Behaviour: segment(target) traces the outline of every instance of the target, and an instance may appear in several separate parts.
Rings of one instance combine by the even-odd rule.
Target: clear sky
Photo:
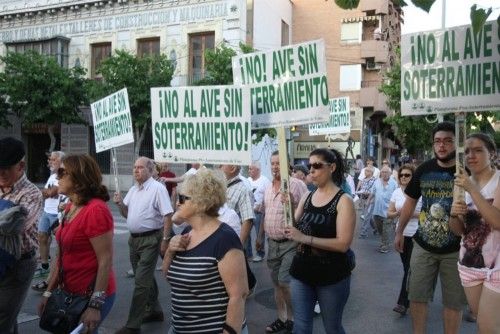
[[[407,0],[408,6],[403,7],[404,15],[404,24],[402,28],[402,34],[414,33],[415,32],[429,30],[441,29],[442,13],[442,4],[443,0],[436,0],[430,12],[428,13],[414,6],[411,2],[411,0]],[[493,13],[489,16],[488,20],[493,20],[497,18],[500,13],[500,0],[446,0],[446,27],[450,27],[470,24],[470,8],[473,4],[477,4],[479,8],[493,8]]]

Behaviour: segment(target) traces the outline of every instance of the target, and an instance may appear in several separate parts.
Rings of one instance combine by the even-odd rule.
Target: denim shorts
[[[40,218],[38,225],[38,232],[44,233],[48,233],[51,229],[51,228],[58,220],[58,215],[56,214],[51,214],[44,211],[41,217]]]

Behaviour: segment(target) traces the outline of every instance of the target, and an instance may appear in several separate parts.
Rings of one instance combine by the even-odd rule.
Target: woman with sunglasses
[[[105,202],[109,200],[108,190],[102,183],[102,176],[98,166],[93,157],[86,155],[70,155],[63,158],[62,164],[57,173],[59,184],[59,192],[69,197],[70,202],[66,207],[62,221],[56,233],[56,239],[59,246],[59,252],[50,273],[47,290],[43,293],[41,302],[38,307],[39,314],[42,314],[48,299],[55,288],[60,288],[69,293],[87,296],[91,296],[90,303],[82,315],[80,320],[90,333],[97,333],[97,329],[112,308],[115,297],[115,277],[112,269],[113,235],[114,228],[112,215]]]
[[[495,143],[489,136],[479,133],[474,133],[467,137],[465,148],[465,162],[471,173],[469,178],[462,169],[456,176],[455,185],[461,187],[466,191],[465,202],[454,201],[451,210],[450,229],[457,235],[462,236],[458,265],[459,274],[471,312],[477,317],[478,333],[498,333],[500,326],[500,318],[497,313],[500,308],[500,172],[493,166],[497,151]]]
[[[181,234],[172,237],[164,257],[162,268],[171,286],[172,324],[169,333],[222,333],[227,334],[248,333],[245,321],[245,301],[248,291],[245,259],[242,245],[239,238],[231,227],[219,221],[219,209],[226,201],[226,183],[222,175],[217,175],[215,171],[204,169],[199,171],[194,175],[188,176],[180,186],[177,209],[172,219],[176,221],[185,221],[188,225]]]
[[[290,286],[293,306],[294,322],[293,333],[303,334],[312,333],[315,302],[319,300],[324,327],[326,333],[345,333],[342,323],[342,314],[350,292],[350,277],[353,266],[352,260],[348,254],[353,237],[356,217],[352,198],[341,190],[344,172],[344,161],[338,150],[316,149],[310,153],[308,166],[317,190],[308,193],[301,200],[295,212],[296,225],[286,227],[286,234],[289,239],[299,242],[296,255],[293,260],[290,271],[292,278]]]
[[[413,215],[403,232],[404,238],[404,247],[403,251],[400,255],[403,266],[404,273],[397,304],[392,310],[396,312],[405,315],[409,306],[407,283],[411,255],[413,248],[413,244],[412,239],[418,227],[418,221],[421,205],[421,200],[419,200]],[[414,166],[409,164],[405,164],[398,170],[398,180],[399,186],[393,193],[390,199],[387,215],[388,218],[398,220],[403,206],[406,199],[404,191],[411,179],[415,170]],[[396,226],[400,223],[397,221]]]

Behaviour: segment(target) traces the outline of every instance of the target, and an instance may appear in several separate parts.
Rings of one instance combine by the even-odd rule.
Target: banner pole
[[[466,129],[466,117],[464,112],[456,112],[455,115],[455,129],[456,151],[456,174],[460,173],[460,171],[465,165],[465,151]],[[453,195],[453,202],[461,201],[465,201],[465,192],[462,187],[454,186]]]
[[[290,197],[289,188],[289,166],[287,148],[286,136],[284,127],[277,127],[278,146],[280,167],[280,173],[281,185],[280,189],[282,194],[288,197],[283,205],[284,211],[285,224],[290,226],[293,225],[292,205]]]
[[[116,155],[116,148],[111,148],[112,167],[113,172],[114,176],[115,188],[117,193],[121,192],[120,191],[119,187],[118,174],[117,162]]]

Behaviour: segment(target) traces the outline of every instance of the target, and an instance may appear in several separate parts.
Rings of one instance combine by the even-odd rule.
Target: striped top
[[[228,251],[234,248],[242,250],[242,246],[240,240],[232,228],[222,222],[220,227],[207,238],[194,248],[183,252],[177,252],[168,270],[167,278],[171,286],[172,325],[176,334],[189,333],[222,333],[222,326],[225,322],[228,303],[229,298],[218,269],[218,263]],[[188,233],[192,229],[188,226],[182,234]]]

